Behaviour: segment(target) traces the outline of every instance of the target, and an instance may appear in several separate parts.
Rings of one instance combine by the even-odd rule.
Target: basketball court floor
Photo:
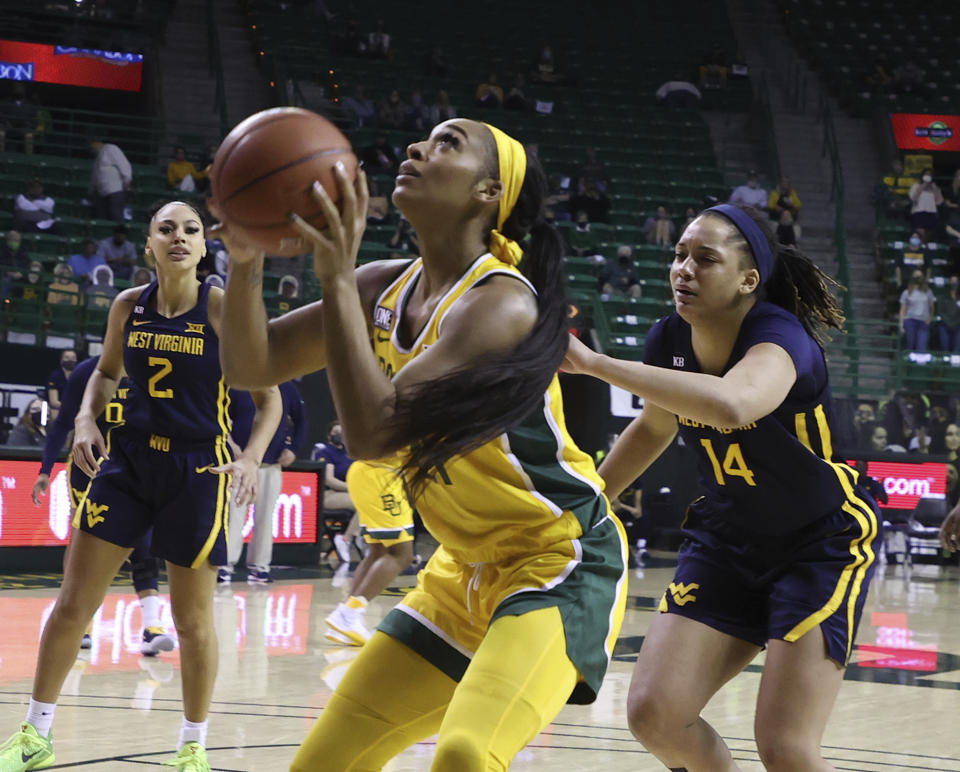
[[[839,770],[960,772],[960,571],[956,568],[887,566],[878,570],[859,633],[855,654],[825,737],[826,756]],[[326,643],[324,619],[347,589],[325,569],[276,569],[274,585],[250,587],[243,580],[217,590],[216,610],[221,660],[210,721],[209,752],[212,768],[226,772],[283,772],[356,652]],[[172,756],[181,714],[177,651],[152,660],[139,656],[140,611],[130,587],[118,582],[95,619],[93,648],[79,657],[66,685],[54,728],[57,768],[99,772],[129,772],[162,762]],[[511,768],[516,771],[651,772],[664,769],[632,739],[625,722],[625,703],[632,665],[660,595],[673,574],[670,556],[665,554],[631,575],[629,608],[615,656],[596,704],[570,707],[520,754]],[[9,576],[0,578],[0,731],[9,735],[25,713],[39,634],[56,596],[55,576]],[[762,655],[709,704],[705,716],[727,740],[743,770],[761,770],[752,736],[754,706],[763,660]],[[406,751],[386,768],[392,772],[428,770],[434,750],[430,739]],[[375,600],[367,617],[377,621],[414,580],[401,576],[391,594]],[[163,614],[170,628],[169,608]]]

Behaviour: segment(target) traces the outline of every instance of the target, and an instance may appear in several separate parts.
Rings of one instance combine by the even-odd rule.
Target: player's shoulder
[[[769,302],[763,301],[757,303],[744,319],[743,332],[748,335],[754,332],[768,333],[773,331],[786,336],[796,336],[805,340],[809,336],[798,317],[789,311]]]
[[[145,284],[128,288],[121,291],[117,294],[114,300],[115,304],[120,303],[133,305],[140,297],[149,284]]]

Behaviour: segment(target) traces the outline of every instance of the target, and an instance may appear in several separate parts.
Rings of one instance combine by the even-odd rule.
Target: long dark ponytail
[[[828,329],[843,330],[845,319],[842,308],[834,292],[843,292],[846,288],[822,270],[795,246],[780,244],[765,212],[753,207],[743,206],[742,210],[758,225],[768,242],[775,258],[774,267],[770,277],[759,291],[758,298],[772,303],[796,315],[809,334],[822,345],[828,340]],[[740,232],[725,216],[713,214],[730,224],[731,238],[740,242],[744,254],[751,255],[749,243]]]
[[[443,473],[443,465],[452,458],[463,455],[494,439],[519,423],[542,404],[544,394],[562,361],[568,346],[568,307],[563,266],[564,243],[558,232],[544,221],[543,210],[548,188],[546,176],[538,160],[530,155],[520,194],[511,214],[501,229],[504,235],[523,245],[524,257],[519,267],[537,290],[538,318],[532,331],[511,350],[486,356],[466,368],[422,384],[398,397],[393,422],[395,436],[409,447],[409,456],[403,468],[409,494],[415,499],[428,481]]]

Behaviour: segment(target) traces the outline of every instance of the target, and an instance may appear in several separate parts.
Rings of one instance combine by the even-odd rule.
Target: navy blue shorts
[[[197,568],[207,561],[218,566],[226,563],[226,534],[229,500],[229,477],[209,472],[211,467],[229,462],[230,455],[223,438],[200,444],[179,445],[175,440],[155,435],[144,436],[119,427],[108,436],[109,459],[104,461],[76,512],[74,526],[110,543],[132,548],[153,529],[151,549],[154,555],[177,565]]]
[[[674,613],[700,622],[712,628],[763,647],[770,638],[794,642],[818,625],[822,629],[830,658],[845,666],[849,656],[875,566],[875,552],[880,539],[879,520],[873,499],[857,487],[857,497],[837,511],[791,533],[773,538],[758,539],[711,514],[704,499],[691,504],[684,527],[685,540],[681,546],[675,576],[660,602],[659,611]]]

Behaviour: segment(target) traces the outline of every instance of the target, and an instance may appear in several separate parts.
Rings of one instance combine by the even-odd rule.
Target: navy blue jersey
[[[347,472],[354,461],[346,453],[345,448],[329,443],[317,443],[314,448],[311,459],[323,463],[329,463],[333,466],[334,476],[341,481],[345,481]]]
[[[123,357],[125,370],[132,382],[124,408],[125,425],[145,435],[154,435],[189,443],[210,441],[229,432],[229,398],[219,361],[219,341],[209,322],[207,306],[209,285],[200,284],[198,303],[188,312],[168,319],[155,310],[155,295],[158,286],[155,280],[143,290],[125,325],[123,335]]]
[[[280,454],[287,449],[296,453],[305,440],[308,427],[303,401],[294,382],[290,381],[279,384],[282,407],[282,415],[276,431],[263,455],[262,464],[277,464]],[[256,406],[248,391],[231,389],[229,412],[232,424],[231,434],[234,440],[241,448],[245,448],[250,438],[256,411]]]
[[[64,392],[68,378],[61,367],[59,366],[48,375],[45,386],[45,399],[49,402],[49,392],[53,389],[57,390],[58,394],[58,398],[62,401]]]
[[[49,474],[63,447],[69,433],[73,428],[75,418],[79,411],[87,384],[94,371],[99,360],[99,355],[80,362],[71,374],[61,394],[61,407],[57,417],[48,431],[45,442],[40,473]],[[98,420],[101,432],[105,433],[108,428],[123,422],[123,402],[130,384],[127,379],[123,379],[118,386],[117,391]]]
[[[856,473],[844,464],[834,463],[830,428],[831,394],[823,351],[794,315],[772,304],[760,301],[746,314],[724,373],[730,369],[755,345],[768,341],[785,349],[796,367],[797,380],[777,410],[753,423],[734,429],[719,429],[678,415],[682,439],[697,455],[700,480],[708,508],[727,521],[756,534],[787,534],[832,512],[856,495],[853,489]],[[692,347],[690,325],[675,313],[657,323],[646,337],[645,360],[650,365],[692,372],[701,371]]]

